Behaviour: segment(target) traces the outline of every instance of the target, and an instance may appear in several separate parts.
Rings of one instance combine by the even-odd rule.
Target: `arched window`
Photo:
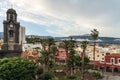
[[[13,15],[10,15],[10,20],[13,20]]]
[[[14,31],[13,30],[9,30],[9,33],[10,37],[13,37]]]

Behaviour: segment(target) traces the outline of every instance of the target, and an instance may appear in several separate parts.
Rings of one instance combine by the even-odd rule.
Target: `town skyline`
[[[119,14],[120,16],[119,5],[120,1],[116,0],[112,1],[107,0],[105,1],[98,1],[92,0],[94,1],[82,0],[67,0],[69,1],[63,0],[41,0],[37,0],[35,1],[31,0],[27,1],[23,0],[19,1],[13,0],[0,0],[0,23],[0,32],[3,32],[3,20],[5,20],[6,14],[7,9],[11,8],[15,9],[18,15],[18,22],[20,22],[20,24],[26,28],[26,35],[32,35],[30,34],[45,36],[61,37],[63,36],[78,35],[89,34],[94,28],[98,30],[100,34],[100,36],[116,37],[120,38],[119,33],[120,27],[119,29],[120,23],[120,19]]]

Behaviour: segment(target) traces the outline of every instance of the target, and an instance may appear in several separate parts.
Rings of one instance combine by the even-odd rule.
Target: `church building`
[[[17,22],[17,14],[15,10],[11,8],[7,10],[6,14],[7,16],[5,21],[3,21],[4,36],[4,43],[2,47],[2,51],[1,49],[0,54],[1,59],[3,57],[9,57],[20,56],[22,52],[22,45],[23,41],[25,41],[23,37],[25,37],[25,28],[21,27],[20,28],[20,24],[21,23]]]

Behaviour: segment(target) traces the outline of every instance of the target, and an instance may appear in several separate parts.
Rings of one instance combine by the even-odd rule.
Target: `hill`
[[[74,36],[64,37],[55,37],[53,38],[57,41],[65,40],[69,40],[70,38],[71,37],[72,37],[72,39],[79,42],[84,41],[86,41],[93,42],[93,38],[89,35],[82,35],[78,36]],[[98,37],[96,41],[97,42],[103,43],[114,44],[120,44],[120,38],[108,37]]]

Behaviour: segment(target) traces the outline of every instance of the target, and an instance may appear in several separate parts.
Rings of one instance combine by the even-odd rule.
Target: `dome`
[[[7,13],[15,13],[17,12],[13,9],[11,8],[7,10]]]

